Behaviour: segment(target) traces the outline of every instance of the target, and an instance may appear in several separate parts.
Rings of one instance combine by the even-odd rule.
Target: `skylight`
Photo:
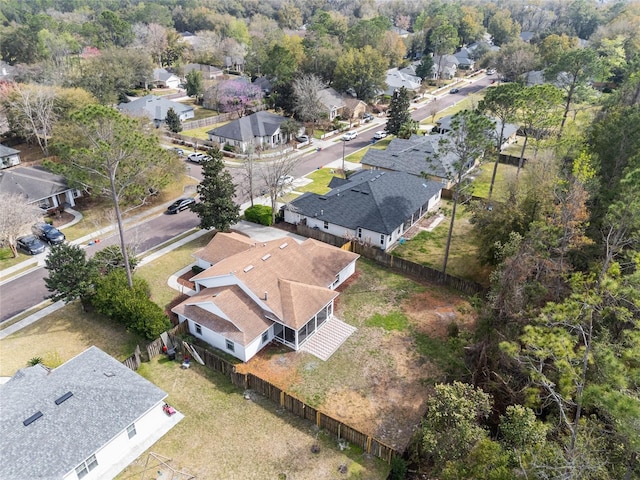
[[[55,404],[58,405],[62,404],[64,402],[74,395],[73,394],[71,391],[69,391],[57,399],[55,400]]]
[[[36,421],[38,419],[43,416],[42,412],[41,411],[37,411],[37,412],[28,418],[23,421],[23,424],[25,427]]]

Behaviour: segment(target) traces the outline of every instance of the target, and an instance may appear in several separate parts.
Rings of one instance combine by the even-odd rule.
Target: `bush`
[[[236,150],[237,149],[233,146],[229,144],[224,144],[223,149],[225,151],[231,152],[235,152]]]
[[[130,330],[151,340],[158,337],[160,333],[170,328],[170,323],[160,307],[149,299],[150,291],[147,281],[135,277],[133,288],[129,288],[125,272],[119,268],[97,280],[95,288],[95,294],[92,298],[92,303],[98,312],[124,325]]]
[[[272,225],[272,208],[268,206],[262,205],[255,205],[246,209],[244,213],[246,220],[256,223],[268,226]]]
[[[400,457],[393,457],[391,463],[391,467],[390,472],[388,478],[390,480],[404,480],[406,476],[407,470],[407,465],[405,461]]]

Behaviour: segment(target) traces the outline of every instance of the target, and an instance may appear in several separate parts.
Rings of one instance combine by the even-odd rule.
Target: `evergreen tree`
[[[94,286],[98,273],[95,263],[87,260],[85,250],[78,246],[70,243],[65,242],[58,245],[52,246],[50,252],[45,261],[45,268],[49,271],[49,275],[44,280],[47,288],[51,293],[48,297],[54,301],[61,300],[65,303],[69,303],[79,298],[85,312],[88,301],[94,290]]]
[[[178,115],[173,108],[169,108],[165,121],[166,121],[167,127],[171,132],[175,133],[179,133],[182,129],[182,124],[180,119]]]
[[[402,125],[411,119],[408,109],[410,104],[409,93],[405,87],[402,87],[395,91],[391,100],[390,106],[388,111],[389,119],[386,126],[386,129],[389,134],[397,135],[400,130]]]
[[[219,231],[227,231],[232,224],[236,223],[239,218],[239,206],[234,202],[235,186],[229,172],[224,169],[224,165],[222,152],[217,149],[212,149],[208,152],[211,159],[202,162],[203,179],[196,189],[201,201],[191,206],[191,210],[195,212],[200,218],[200,228],[205,229],[214,228]]]
[[[195,98],[198,103],[204,93],[204,89],[202,80],[202,76],[201,72],[194,70],[186,74],[186,91],[188,96]]]

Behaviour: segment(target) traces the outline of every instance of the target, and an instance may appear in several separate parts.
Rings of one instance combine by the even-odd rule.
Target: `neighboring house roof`
[[[453,118],[452,114],[447,116],[443,117],[437,121],[437,127],[440,132],[445,132],[451,130],[451,122]],[[510,123],[506,123],[504,127],[503,136],[504,139],[507,139],[516,133],[519,129],[518,125]],[[493,134],[495,138],[500,134],[501,124],[502,124],[500,120],[496,118],[490,118],[494,123],[495,126]]]
[[[8,193],[22,195],[27,198],[28,203],[33,203],[65,192],[70,190],[65,178],[59,175],[50,172],[39,166],[33,167],[14,167],[4,170],[0,174],[0,191]]]
[[[6,146],[1,144],[0,145],[0,158],[6,157],[20,153],[20,151]]]
[[[260,88],[262,92],[266,94],[270,93],[272,89],[272,85],[270,81],[267,77],[263,76],[259,77],[257,77],[252,83]]]
[[[153,120],[160,121],[164,121],[170,108],[174,110],[178,116],[194,110],[195,109],[191,106],[165,99],[165,98],[150,94],[127,103],[119,103],[118,109],[131,115],[140,117],[146,116]]]
[[[345,105],[343,97],[333,88],[329,87],[318,91],[318,98],[322,105],[326,107],[328,110],[339,109],[343,108]]]
[[[99,349],[94,346],[51,371],[40,365],[19,370],[8,382],[0,386],[0,450],[3,458],[0,464],[0,478],[17,480],[26,479],[60,479],[105,445],[167,396],[165,392]],[[37,412],[41,412],[43,416],[26,426],[22,423]],[[56,406],[56,400],[62,398],[68,391],[73,395]]]
[[[387,70],[385,83],[386,81],[387,88],[384,92],[388,95],[392,95],[394,91],[403,87],[410,91],[417,91],[421,85],[421,79],[420,77],[404,73],[396,68],[394,68]]]
[[[416,73],[416,69],[421,63],[421,61],[414,61],[409,65],[399,70],[400,73],[420,78]]]
[[[177,76],[163,68],[157,68],[153,70],[153,77],[155,82],[165,82],[172,79],[177,80],[179,80]]]
[[[545,84],[544,71],[540,70],[535,71],[530,71],[524,74],[524,83],[528,86]]]
[[[443,188],[441,184],[403,172],[383,172],[372,170],[363,170],[349,177],[349,183],[333,189],[328,194],[320,195],[308,192],[289,203],[286,208],[308,217],[312,217],[353,230],[360,228],[389,235],[423,206]]]
[[[439,72],[443,75],[454,76],[456,72],[459,62],[457,58],[453,55],[444,55],[442,56],[434,56],[434,62],[432,67],[432,71],[435,75]]]
[[[450,178],[455,170],[453,166],[457,159],[454,155],[445,153],[438,155],[440,148],[440,142],[444,135],[429,135],[423,136],[414,134],[408,139],[393,138],[385,150],[377,149],[369,149],[360,162],[365,165],[381,169],[407,173],[419,177],[425,174],[440,178]]]
[[[266,111],[260,111],[233,121],[211,130],[206,133],[223,138],[246,142],[250,142],[256,137],[267,137],[276,133],[281,125],[288,118]]]
[[[457,52],[454,55],[458,61],[458,66],[472,66],[476,63],[471,57],[471,51],[467,48],[463,47]]]
[[[405,29],[399,27],[393,26],[392,28],[391,26],[391,31],[396,33],[397,34],[401,37],[406,37],[411,33]]]
[[[534,32],[530,31],[524,31],[520,33],[520,39],[527,43],[531,41],[535,34]]]
[[[210,65],[201,64],[195,63],[189,63],[184,66],[184,71],[185,75],[193,71],[198,71],[202,73],[204,78],[211,79],[215,78],[224,74],[224,73],[220,68]]]
[[[223,279],[226,285],[207,288],[175,307],[172,311],[200,323],[234,341],[246,345],[267,329],[272,323],[267,317],[275,319],[295,329],[302,327],[311,317],[339,294],[328,287],[335,281],[336,275],[358,258],[356,254],[309,239],[300,244],[292,239],[279,239],[268,242],[257,242],[248,249],[229,255],[191,279],[206,287],[207,279]],[[223,251],[224,247],[230,244],[229,234],[220,232],[211,240],[210,249]]]

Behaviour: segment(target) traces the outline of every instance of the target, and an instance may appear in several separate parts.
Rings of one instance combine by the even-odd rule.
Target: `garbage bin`
[[[317,147],[317,152],[320,152],[321,151],[321,147]]]
[[[175,349],[171,349],[167,351],[167,355],[169,360],[175,360],[176,357],[176,353]]]

